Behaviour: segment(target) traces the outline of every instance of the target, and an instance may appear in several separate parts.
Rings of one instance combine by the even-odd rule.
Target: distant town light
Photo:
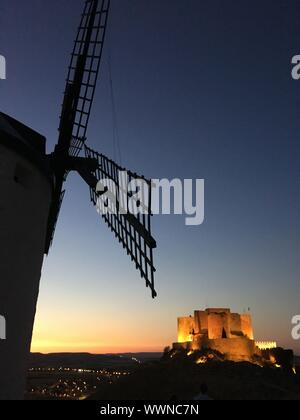
[[[196,364],[203,364],[207,363],[207,359],[204,355],[203,357],[200,357],[196,362]]]

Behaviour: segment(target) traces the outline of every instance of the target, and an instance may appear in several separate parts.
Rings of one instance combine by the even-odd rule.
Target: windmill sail
[[[155,290],[154,277],[155,269],[153,261],[153,251],[156,247],[156,242],[153,238],[151,232],[151,182],[137,175],[118,166],[115,162],[85,146],[85,153],[87,158],[96,160],[98,163],[95,173],[95,177],[99,183],[105,180],[107,184],[113,185],[115,198],[116,199],[109,203],[103,201],[99,196],[96,185],[90,188],[90,195],[92,203],[96,206],[107,224],[129,255],[146,282],[146,286],[150,288],[154,299],[157,295]],[[125,185],[136,185],[140,180],[146,187],[142,193],[143,198],[137,205],[143,208],[143,212],[131,213],[127,202],[132,198]],[[125,182],[123,177],[119,174],[126,174],[127,178]],[[129,209],[124,212],[124,208]]]
[[[68,72],[67,80],[60,121],[59,134],[59,139],[54,153],[51,157],[51,162],[55,175],[55,187],[54,196],[49,217],[47,238],[46,241],[45,252],[48,253],[52,243],[59,214],[63,198],[63,184],[68,173],[66,162],[69,157],[74,157],[78,156],[86,139],[86,135],[98,77],[106,31],[110,4],[110,0],[86,0],[72,54],[71,61]]]
[[[128,202],[134,203],[134,199],[128,193],[119,177],[119,173],[124,171],[117,164],[86,146],[86,135],[99,72],[110,6],[110,0],[86,0],[69,67],[60,123],[59,132],[59,139],[54,152],[50,157],[50,163],[55,176],[55,185],[48,223],[48,230],[46,242],[46,252],[47,254],[52,242],[61,206],[64,196],[63,185],[70,170],[76,170],[89,186],[91,191],[91,199],[94,204],[102,206],[102,214],[105,221],[127,252],[151,290],[153,298],[157,295],[155,290],[154,277],[153,251],[156,247],[156,243],[151,234],[151,182],[130,172],[125,172],[129,184],[142,180],[147,187],[143,193],[143,198],[134,204],[141,209],[136,212],[128,210]],[[108,180],[116,186],[115,204],[108,203],[115,208],[108,208],[107,204],[103,202],[97,189],[103,180]],[[85,157],[78,157],[84,148]]]
[[[108,16],[110,5],[110,0],[90,0],[86,2],[73,51],[67,79],[67,85],[76,85],[78,82],[78,89],[75,107],[75,116],[69,153],[72,156],[77,156],[82,149],[83,144],[86,139],[86,134],[92,106],[100,67],[107,25]],[[77,80],[79,76],[79,83]]]

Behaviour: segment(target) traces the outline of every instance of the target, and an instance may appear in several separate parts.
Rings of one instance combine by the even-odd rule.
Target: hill
[[[97,400],[169,400],[173,398],[190,400],[199,393],[201,385],[205,383],[208,387],[210,397],[215,400],[300,400],[300,376],[271,367],[261,367],[248,363],[238,363],[219,361],[214,361],[198,365],[187,359],[163,360],[142,365],[129,376],[122,378],[117,382],[109,386],[104,386],[90,399]]]
[[[47,354],[35,353],[31,353],[29,360],[28,366],[30,369],[35,368],[57,368],[61,367],[66,368],[98,369],[109,368],[131,368],[137,365],[145,362],[159,359],[161,357],[162,353],[131,353],[109,354],[72,353],[53,353]]]

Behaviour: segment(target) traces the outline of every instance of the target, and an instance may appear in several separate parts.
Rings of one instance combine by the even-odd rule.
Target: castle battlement
[[[257,347],[261,350],[271,350],[277,348],[277,343],[274,341],[258,341],[255,343]]]

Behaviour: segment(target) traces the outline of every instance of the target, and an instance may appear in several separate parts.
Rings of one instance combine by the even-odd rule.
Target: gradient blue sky
[[[152,178],[206,178],[206,221],[202,227],[185,227],[183,218],[178,216],[154,217],[154,231],[159,246],[156,253],[158,298],[154,303],[131,263],[91,206],[87,189],[77,175],[70,176],[53,249],[45,262],[35,330],[34,351],[110,351],[159,349],[176,340],[176,317],[204,307],[230,307],[236,311],[252,308],[256,339],[274,339],[300,353],[300,343],[291,340],[291,317],[300,313],[300,220],[299,186],[300,83],[291,79],[291,57],[300,53],[300,1],[259,0],[112,0],[112,10],[100,81],[88,136],[90,146],[114,158],[112,119],[107,58],[110,50],[123,162],[129,168]],[[8,80],[0,82],[0,110],[21,120],[47,136],[49,153],[57,140],[57,130],[67,65],[83,2],[79,0],[2,0],[0,8],[0,53],[7,57]]]

